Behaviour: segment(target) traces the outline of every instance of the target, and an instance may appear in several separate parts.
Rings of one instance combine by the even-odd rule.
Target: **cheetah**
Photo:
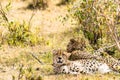
[[[99,61],[107,64],[111,69],[120,73],[120,61],[119,60],[114,58],[108,54],[104,52],[105,51],[100,49],[97,51],[96,49],[95,53],[94,51],[92,55],[92,53],[89,53],[81,50],[86,47],[84,45],[82,49],[81,46],[82,48],[80,40],[81,41],[80,39],[79,41],[79,37],[77,40],[73,39],[70,39],[70,41],[67,46],[67,51],[70,55],[69,60],[73,60],[86,59],[95,59]]]
[[[67,52],[71,52],[77,50],[85,51],[83,50],[86,48],[86,44],[84,39],[83,38],[79,38],[75,39],[71,38],[73,39],[70,39],[69,43],[67,45]]]
[[[101,56],[96,56],[98,55],[91,54],[87,52],[78,50],[76,50],[70,53],[67,54],[70,54],[69,59],[69,60],[73,60],[74,62],[74,60],[85,59],[96,59],[97,60],[101,59]]]
[[[58,73],[58,74],[62,73],[67,74],[92,74],[99,73],[104,74],[112,71],[106,63],[103,63],[98,61],[94,59],[84,59],[73,61],[68,60],[69,55],[67,55],[68,53],[60,49],[56,50],[54,50],[53,53],[53,69],[56,74]]]

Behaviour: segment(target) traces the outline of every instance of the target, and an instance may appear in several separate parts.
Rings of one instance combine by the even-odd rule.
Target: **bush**
[[[43,10],[47,8],[45,7],[48,7],[47,1],[45,0],[33,0],[33,3],[30,3],[27,8],[32,9],[43,9]]]
[[[74,0],[60,0],[60,2],[56,5],[61,6],[59,5],[64,5],[74,2]]]
[[[27,25],[24,21],[23,24],[21,24],[18,22],[10,22],[8,29],[9,33],[8,35],[7,33],[7,41],[9,45],[18,45],[16,46],[20,45],[24,45],[22,46],[29,45],[34,45],[39,43],[40,41],[39,37],[34,34],[30,31],[30,29],[29,25]]]
[[[0,43],[2,43],[7,42],[9,45],[20,46],[32,45],[31,46],[38,44],[42,41],[43,41],[43,38],[39,37],[38,35],[34,34],[30,31],[30,22],[32,18],[31,17],[29,21],[27,24],[24,20],[23,23],[21,23],[13,21],[9,21],[8,17],[6,15],[10,8],[8,7],[10,7],[10,3],[4,8],[3,9],[1,3],[0,6],[0,14],[1,12],[0,17],[0,21],[2,21],[0,24],[0,26],[6,27],[4,28],[7,30],[7,34],[5,34],[5,37],[2,37],[1,34],[3,32],[0,32],[1,40],[0,38]],[[32,16],[33,18],[33,15]]]
[[[83,32],[86,38],[87,38],[94,49],[98,48],[102,45],[109,42],[111,42],[114,40],[112,39],[113,35],[111,38],[110,33],[111,35],[115,32],[117,33],[116,29],[117,30],[119,28],[117,23],[119,23],[119,19],[118,19],[120,15],[118,13],[119,11],[118,10],[119,4],[117,4],[118,2],[113,1],[115,0],[76,0],[72,5],[72,7],[69,7],[69,12],[71,17],[78,22],[80,28]],[[113,31],[113,33],[111,33],[109,27],[111,25],[112,25],[111,27]],[[118,34],[120,32],[119,30]],[[113,26],[112,24],[113,22]]]

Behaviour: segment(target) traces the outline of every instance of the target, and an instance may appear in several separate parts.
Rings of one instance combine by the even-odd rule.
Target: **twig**
[[[2,7],[2,4],[0,2],[0,15],[1,13],[5,21],[9,24],[9,22],[5,12],[4,11]]]
[[[34,9],[33,12],[29,20],[28,25],[31,26],[31,20],[32,20],[34,16],[36,11]]]
[[[107,46],[103,48],[101,48],[95,51],[99,51],[104,49],[113,47],[113,46],[117,45],[117,46],[120,51],[120,43],[119,45],[120,41],[118,41],[117,35],[115,31],[116,30],[111,29],[114,28],[115,28],[115,23],[106,16],[105,14],[100,13],[98,13],[102,15],[101,16],[105,18],[107,21],[107,23],[106,23],[109,29],[109,31],[110,31],[115,42],[115,44],[108,46]],[[97,12],[98,12],[95,8],[93,9]],[[108,19],[109,19],[109,20],[108,21]],[[113,31],[114,31],[114,32],[113,33]]]
[[[113,44],[109,46],[104,46],[103,48],[99,48],[99,49],[93,51],[94,54],[100,55],[101,52],[104,52],[104,50],[112,47],[116,46],[116,43]],[[120,42],[120,41],[118,42],[119,44]]]
[[[35,55],[31,52],[29,52],[32,56],[34,58],[41,64],[43,65],[44,63],[40,60],[38,59],[36,55]]]
[[[108,16],[105,15],[101,8],[100,7],[101,11],[100,13],[97,9],[93,8],[96,12],[106,19],[107,23],[106,21],[106,25],[107,25],[109,30],[111,34],[111,39],[113,39],[114,40],[119,51],[120,51],[120,46],[119,42],[118,37],[114,29],[115,29],[116,25],[115,27],[115,21],[111,20]]]
[[[21,64],[20,67],[19,71],[18,80],[20,80],[23,76],[22,72],[23,68],[23,64]]]
[[[29,20],[29,27],[31,24],[31,20],[32,20],[34,16],[36,11],[35,9],[36,3],[37,5],[38,0],[33,0],[33,5],[34,9],[31,16]]]
[[[120,51],[120,46],[116,33],[112,28],[116,27],[115,26],[113,21],[109,19],[109,21],[107,21],[107,25],[111,34],[111,38],[114,40],[117,46],[119,51]],[[105,15],[103,16],[107,19],[108,19]]]

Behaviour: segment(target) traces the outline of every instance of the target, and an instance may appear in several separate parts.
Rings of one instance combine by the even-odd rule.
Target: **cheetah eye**
[[[71,46],[69,45],[68,43],[67,47]]]
[[[62,54],[62,56],[67,56],[64,54]]]
[[[74,39],[70,39],[70,42],[73,43],[76,41]]]
[[[62,70],[65,71],[65,69]]]

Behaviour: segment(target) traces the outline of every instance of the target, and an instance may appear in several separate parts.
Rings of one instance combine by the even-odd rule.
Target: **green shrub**
[[[32,18],[30,18],[30,21],[26,23],[24,20],[23,23],[13,21],[9,21],[8,17],[6,15],[9,10],[11,5],[10,4],[12,3],[9,3],[9,4],[5,6],[5,7],[4,9],[0,3],[0,14],[1,12],[0,17],[0,22],[1,20],[0,26],[6,27],[4,28],[8,31],[4,38],[2,37],[1,34],[2,33],[0,30],[0,34],[1,38],[0,39],[0,43],[2,43],[7,42],[9,45],[20,46],[32,45],[31,46],[38,44],[42,41],[45,40],[36,34],[38,33],[33,34],[30,29],[30,22]]]
[[[93,48],[95,49],[99,47],[103,44],[110,42],[112,42],[113,41],[110,35],[109,27],[107,26],[111,25],[108,23],[111,21],[113,21],[114,25],[114,27],[112,27],[113,30],[118,29],[118,24],[115,23],[119,22],[118,17],[119,17],[117,13],[118,13],[117,9],[118,9],[119,4],[113,0],[76,0],[72,5],[72,7],[69,7],[69,12],[71,17],[78,22],[79,27],[83,32],[85,36],[89,41]],[[118,34],[120,32],[119,30]]]
[[[7,41],[9,45],[13,45],[18,46],[19,45],[23,46],[28,45],[34,45],[39,43],[40,41],[39,36],[37,36],[37,35],[32,33],[30,30],[29,24],[28,26],[24,21],[23,24],[21,24],[18,22],[10,22],[9,25],[8,29],[9,33],[7,35]]]
[[[30,66],[25,69],[24,66],[20,66],[19,71],[18,80],[43,80],[43,79],[41,75],[37,75],[35,70]],[[13,78],[14,80],[15,78],[16,77]],[[16,78],[16,79],[17,79],[18,78]]]

